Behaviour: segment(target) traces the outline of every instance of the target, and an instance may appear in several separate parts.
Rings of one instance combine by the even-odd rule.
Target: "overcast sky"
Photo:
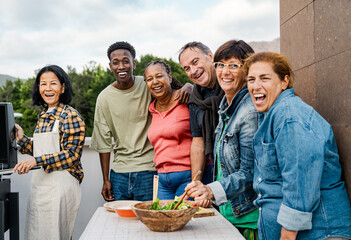
[[[56,64],[66,69],[68,65],[76,68],[78,72],[82,72],[83,67],[91,61],[95,61],[105,67],[109,66],[106,51],[109,45],[117,41],[129,41],[136,49],[138,60],[141,55],[152,54],[159,57],[171,58],[176,61],[178,50],[186,43],[194,40],[203,42],[211,48],[213,52],[223,43],[231,39],[242,39],[248,42],[253,41],[270,41],[279,37],[279,0],[134,0],[124,1],[116,0],[0,0],[0,74],[5,74],[26,79],[34,76],[35,70],[49,64]]]

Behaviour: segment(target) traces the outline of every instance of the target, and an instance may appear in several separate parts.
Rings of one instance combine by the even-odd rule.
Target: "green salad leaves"
[[[172,202],[161,207],[159,202],[159,198],[156,199],[156,201],[154,201],[152,205],[149,209],[150,210],[172,210],[178,202],[179,202],[180,198],[176,196],[173,202]],[[191,206],[183,202],[178,206],[177,210],[187,209],[188,208],[194,207],[197,205]]]

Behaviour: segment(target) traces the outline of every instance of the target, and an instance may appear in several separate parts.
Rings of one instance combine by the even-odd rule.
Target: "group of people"
[[[179,63],[193,84],[183,85],[175,79],[169,66],[163,61],[159,60],[148,63],[144,71],[144,76],[133,76],[133,70],[136,64],[134,47],[126,42],[116,42],[109,47],[107,53],[110,68],[116,80],[99,94],[96,103],[91,148],[99,153],[103,182],[101,194],[106,201],[119,200],[151,200],[154,174],[159,176],[158,198],[171,199],[182,194],[187,190],[187,195],[206,208],[214,203],[225,218],[238,228],[246,239],[351,239],[351,217],[350,204],[344,183],[341,179],[341,169],[332,127],[311,107],[293,93],[294,76],[289,63],[285,57],[278,53],[266,52],[257,53],[244,41],[230,40],[219,47],[214,55],[207,46],[199,42],[191,42],[184,45],[179,52]],[[32,158],[19,162],[13,170],[22,175],[35,166],[42,166],[32,174],[31,191],[27,214],[26,239],[70,239],[81,198],[80,185],[83,178],[83,171],[80,160],[85,136],[84,121],[77,111],[68,105],[72,97],[72,89],[69,77],[59,66],[45,66],[37,75],[33,88],[33,104],[44,106],[32,139],[25,136],[20,126],[16,125],[16,137],[22,153],[31,154]],[[191,181],[200,170],[200,179]],[[114,153],[111,167],[110,160],[112,148]]]

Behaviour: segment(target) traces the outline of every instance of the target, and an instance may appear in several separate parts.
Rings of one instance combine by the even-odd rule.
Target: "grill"
[[[12,174],[13,168],[17,163],[17,143],[16,143],[14,127],[15,123],[13,108],[11,103],[5,102],[0,102],[0,240],[4,240],[4,233],[8,230],[10,230],[10,240],[19,240],[19,194],[11,192],[11,182],[9,178],[5,178],[7,175]]]

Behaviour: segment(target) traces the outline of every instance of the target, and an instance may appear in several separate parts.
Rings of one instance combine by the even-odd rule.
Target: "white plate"
[[[104,204],[104,207],[107,211],[114,212],[116,211],[114,209],[118,208],[121,209],[125,209],[130,208],[131,210],[131,206],[137,203],[139,203],[142,201],[126,200],[118,200],[120,201],[116,201],[108,202]]]

